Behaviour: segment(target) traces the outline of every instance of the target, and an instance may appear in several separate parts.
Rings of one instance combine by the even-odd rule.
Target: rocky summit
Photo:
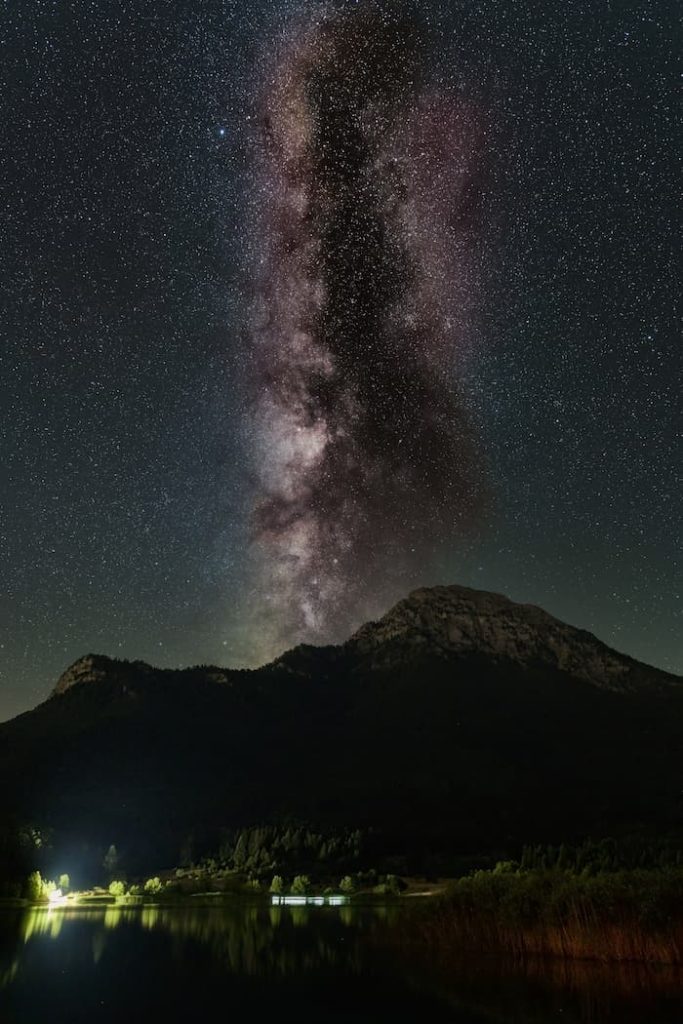
[[[110,673],[114,664],[113,660],[105,656],[93,654],[89,654],[84,656],[70,666],[60,677],[53,690],[53,695],[60,695],[65,693],[73,686],[100,682],[107,678]]]
[[[679,680],[667,673],[641,663],[608,647],[589,632],[567,625],[535,605],[515,603],[503,595],[457,586],[440,586],[416,590],[399,602],[378,621],[365,624],[351,639],[350,644],[379,661],[430,651],[445,657],[472,654],[522,666],[543,666],[566,673],[599,687],[621,691],[675,684]]]

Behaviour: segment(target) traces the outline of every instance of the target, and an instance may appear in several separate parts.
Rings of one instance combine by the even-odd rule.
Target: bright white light
[[[54,904],[62,902],[65,900],[61,889],[57,888],[48,893],[48,899],[51,904]]]
[[[271,901],[272,905],[288,906],[296,906],[309,905],[320,906],[324,905],[335,906],[341,906],[349,903],[349,897],[344,895],[324,896],[315,896],[271,895]]]

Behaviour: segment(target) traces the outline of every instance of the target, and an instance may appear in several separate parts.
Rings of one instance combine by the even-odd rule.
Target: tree
[[[160,878],[155,876],[146,880],[144,887],[145,893],[153,895],[158,894],[162,888],[162,884]]]
[[[291,893],[295,895],[305,895],[310,888],[311,883],[309,877],[306,875],[297,875],[293,880],[291,888]]]
[[[70,888],[70,876],[66,873],[62,873],[59,877],[57,884],[58,888],[63,892],[61,893],[66,893]]]
[[[117,880],[112,880],[109,885],[108,890],[110,894],[115,897],[121,897],[125,895],[125,886],[123,881]]]
[[[349,894],[353,893],[355,886],[352,876],[347,875],[342,878],[340,884],[340,888],[341,892]]]
[[[26,884],[26,896],[28,900],[35,902],[46,898],[45,886],[40,872],[36,870],[29,875]]]
[[[117,869],[119,862],[119,858],[115,844],[111,844],[103,860],[103,867],[107,877],[111,881]]]
[[[274,875],[271,882],[270,888],[270,892],[274,894],[282,894],[284,890],[284,883],[283,878],[279,875]]]

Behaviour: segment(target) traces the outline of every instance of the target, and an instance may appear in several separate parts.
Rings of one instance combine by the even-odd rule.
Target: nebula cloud
[[[475,217],[476,118],[463,102],[421,84],[420,37],[413,21],[368,7],[320,18],[289,33],[269,67],[260,108],[260,142],[255,176],[259,214],[252,344],[256,379],[254,417],[257,481],[252,527],[261,565],[258,592],[272,631],[273,649],[302,641],[333,642],[411,587],[422,583],[437,546],[462,536],[480,517],[482,488],[476,447],[457,390],[458,366],[467,346],[475,289],[468,254]]]

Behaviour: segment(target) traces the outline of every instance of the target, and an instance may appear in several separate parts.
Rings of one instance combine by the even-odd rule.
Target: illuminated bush
[[[162,888],[162,884],[160,878],[155,876],[146,880],[144,887],[144,892],[149,895],[154,895],[159,893]]]
[[[291,888],[291,893],[295,895],[305,895],[310,888],[311,883],[309,877],[306,875],[297,875],[293,880]]]
[[[60,875],[57,883],[57,887],[63,892],[61,893],[66,893],[70,888],[70,878],[68,874],[64,873],[65,874]]]
[[[354,892],[355,886],[352,876],[346,875],[341,880],[340,884],[340,888],[341,892],[349,894]]]
[[[274,875],[270,887],[270,892],[274,894],[282,894],[284,890],[284,883],[283,878],[279,875]]]
[[[39,871],[34,871],[29,875],[24,889],[26,898],[31,901],[36,902],[49,900],[51,893],[56,892],[57,886],[54,881],[44,880]]]
[[[26,898],[32,901],[40,901],[48,898],[48,893],[46,884],[43,880],[39,871],[34,871],[28,877],[26,885]]]
[[[113,880],[109,885],[108,890],[110,894],[115,897],[121,897],[125,895],[125,886],[123,881],[117,880]]]

